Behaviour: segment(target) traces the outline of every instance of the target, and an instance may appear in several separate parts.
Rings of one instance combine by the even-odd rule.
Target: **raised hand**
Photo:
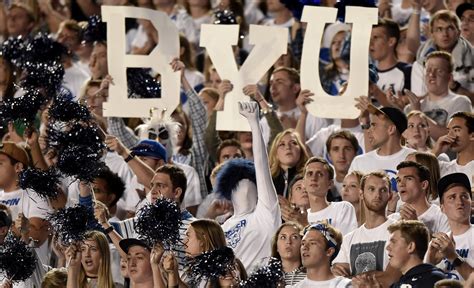
[[[160,262],[164,252],[164,249],[162,245],[160,244],[155,244],[155,245],[152,250],[150,256],[150,261],[151,265],[158,265]]]
[[[232,91],[233,89],[233,84],[228,80],[221,80],[223,81],[219,84],[218,89],[219,94],[220,98],[225,98],[225,95]]]
[[[239,104],[239,112],[242,116],[246,117],[249,121],[257,121],[258,123],[259,117],[259,112],[258,105],[257,103],[245,102],[239,101],[238,106]]]
[[[308,111],[306,107],[306,105],[314,101],[315,100],[311,98],[315,94],[310,91],[305,89],[300,92],[296,100],[296,103],[298,107],[301,111],[303,113],[308,113]]]

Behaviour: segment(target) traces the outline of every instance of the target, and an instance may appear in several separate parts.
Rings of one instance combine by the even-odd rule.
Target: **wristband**
[[[107,234],[111,233],[114,229],[114,228],[112,225],[110,226],[104,230],[105,234]]]
[[[420,15],[420,12],[422,11],[418,10],[414,10],[413,9],[412,14],[416,15]]]
[[[133,159],[134,159],[136,155],[135,155],[133,151],[123,160],[127,163]]]

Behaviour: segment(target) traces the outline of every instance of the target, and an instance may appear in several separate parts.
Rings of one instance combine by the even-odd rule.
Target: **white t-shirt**
[[[377,82],[377,86],[385,93],[391,88],[395,92],[395,96],[404,89],[410,89],[410,80],[411,66],[405,63],[399,62],[397,64],[389,69],[385,70],[378,70],[377,68],[379,78]]]
[[[439,232],[448,233],[450,229],[449,223],[447,217],[441,210],[439,206],[431,204],[429,208],[422,214],[418,216],[418,220],[422,221],[427,227],[431,233],[435,233]],[[388,217],[395,220],[399,220],[401,218],[399,212],[389,215]]]
[[[321,129],[329,125],[328,124],[327,120],[322,118],[318,118],[309,113],[307,117],[305,130],[306,138],[308,139]],[[269,143],[270,133],[270,128],[268,124],[267,120],[264,116],[260,121],[261,128],[264,141],[267,147],[272,143]],[[283,115],[297,119],[301,116],[301,111],[297,106],[293,109],[285,112],[276,111],[277,116],[280,117]]]
[[[471,224],[471,227],[464,233],[460,235],[453,236],[455,243],[455,247],[457,254],[461,257],[472,267],[474,267],[474,225]],[[448,278],[453,279],[464,280],[457,270],[453,268],[451,263],[446,259],[445,259],[437,266],[442,269],[446,272]]]
[[[327,152],[326,143],[329,136],[335,132],[342,130],[346,130],[350,132],[355,136],[358,141],[359,145],[363,152],[365,146],[364,135],[362,130],[360,126],[352,128],[341,128],[339,124],[333,124],[326,127],[316,132],[313,136],[305,135],[310,139],[306,141],[306,144],[310,149],[314,157],[315,156],[322,157],[327,160],[330,160]]]
[[[311,212],[311,209],[308,209],[308,223],[314,223],[320,221],[326,221],[330,224],[336,228],[341,231],[342,235],[345,235],[354,230],[358,227],[356,215],[355,210],[351,203],[344,201],[339,202],[331,202],[328,207],[316,212]]]
[[[420,103],[420,107],[421,111],[425,113],[429,117],[435,121],[438,125],[446,126],[449,120],[454,113],[463,111],[464,112],[472,112],[472,108],[470,99],[466,96],[455,94],[449,91],[447,95],[439,100],[435,101],[429,99],[429,97],[424,98]],[[404,112],[408,112],[411,110],[411,106],[407,105]]]
[[[200,204],[203,200],[200,191],[200,182],[198,174],[194,168],[188,165],[179,163],[177,162],[172,163],[177,166],[183,170],[186,176],[187,182],[187,189],[186,189],[183,201],[181,204],[181,208],[185,209],[187,207],[195,206]]]
[[[233,216],[222,224],[222,228],[225,234],[228,246],[233,249],[235,254],[242,262],[247,271],[251,271],[251,268],[262,259],[271,256],[271,240],[275,232],[281,224],[281,216],[278,203],[270,204],[271,209],[267,208],[267,204],[264,205],[259,198],[255,210],[251,213],[241,216]]]
[[[38,196],[34,191],[20,189],[10,192],[0,191],[0,202],[8,207],[9,207],[11,213],[12,221],[15,221],[19,213],[23,213],[26,218],[35,218],[46,219],[51,212],[52,214],[52,209],[46,200]],[[50,250],[48,249],[49,243],[48,239],[38,248],[34,248],[37,254],[42,263],[49,263]]]
[[[387,219],[384,223],[375,228],[369,229],[366,228],[365,224],[344,236],[340,251],[332,263],[349,263],[352,275],[357,275],[361,273],[372,271],[384,271],[389,262],[388,255],[386,248],[389,243],[390,232],[387,229],[390,224],[397,222],[392,219]]]
[[[377,154],[377,150],[373,150],[365,154],[357,156],[354,158],[349,169],[349,173],[356,170],[364,173],[368,173],[376,171],[383,171],[387,173],[391,180],[393,190],[397,192],[395,179],[397,172],[396,166],[401,162],[405,160],[408,154],[417,151],[406,147],[402,147],[402,149],[396,153],[391,155],[386,156],[382,156]]]
[[[63,79],[63,85],[68,89],[69,89],[73,96],[76,102],[79,98],[79,94],[82,87],[86,81],[90,79],[90,76],[81,68],[76,64],[75,63],[70,67],[66,69],[65,68],[65,73]]]
[[[445,176],[445,175],[459,172],[463,173],[467,175],[470,181],[471,187],[474,185],[474,161],[471,161],[467,164],[463,166],[458,164],[456,159],[447,163],[446,168],[446,174],[441,176]]]
[[[330,280],[322,281],[314,281],[307,278],[306,276],[304,280],[303,280],[297,284],[292,286],[288,286],[286,287],[301,288],[338,288],[351,287],[351,280],[347,278],[340,276],[336,276],[336,277]]]

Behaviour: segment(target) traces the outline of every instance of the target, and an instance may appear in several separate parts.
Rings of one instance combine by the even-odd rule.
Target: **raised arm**
[[[256,176],[258,197],[257,208],[262,205],[268,209],[272,210],[279,207],[278,204],[277,194],[272,179],[268,163],[268,157],[259,122],[259,113],[258,104],[254,102],[239,102],[239,113],[248,119],[252,133],[252,139]]]
[[[204,105],[194,89],[187,80],[184,74],[185,65],[176,58],[170,63],[174,71],[181,71],[181,81],[186,93],[188,99],[193,137],[193,144],[192,148],[193,154],[192,167],[195,168],[199,176],[201,194],[204,198],[208,193],[205,178],[205,163],[207,162],[209,155],[206,147],[205,138],[208,116]]]

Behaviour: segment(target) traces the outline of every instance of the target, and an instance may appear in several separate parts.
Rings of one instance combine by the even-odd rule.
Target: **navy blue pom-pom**
[[[16,37],[11,37],[7,39],[7,40],[3,42],[1,50],[2,56],[7,60],[13,64],[19,67],[23,66],[22,65],[24,52],[25,50],[25,44],[23,38],[20,36]]]
[[[28,247],[24,242],[17,239],[12,235],[8,235],[4,243],[0,247],[0,270],[4,273],[6,277],[14,282],[24,281],[28,279],[33,273],[36,267],[37,259],[34,253],[33,248]]]
[[[49,215],[47,218],[51,224],[51,228],[56,235],[58,240],[64,245],[69,245],[76,242],[84,240],[84,234],[89,230],[90,224],[89,222],[91,210],[86,207],[82,205],[78,205],[74,206],[60,209],[54,213]]]
[[[25,169],[20,172],[19,183],[20,188],[25,189],[32,189],[37,194],[42,197],[46,199],[54,199],[58,197],[60,180],[59,181],[60,173],[55,168],[51,168],[47,170],[42,170],[35,168],[29,168]]]
[[[88,18],[88,23],[83,32],[83,38],[85,42],[92,43],[97,41],[100,42],[105,42],[106,40],[107,34],[106,23],[102,22],[101,16],[99,15],[93,15]]]
[[[275,258],[270,258],[269,263],[266,265],[256,270],[246,281],[242,281],[239,287],[246,288],[274,288],[281,287],[282,282],[284,274],[282,266],[281,261]]]
[[[224,247],[216,249],[201,254],[193,258],[189,259],[188,265],[189,269],[189,274],[190,278],[194,280],[194,282],[199,283],[203,279],[215,279],[219,277],[228,275],[234,268],[235,255],[232,249],[228,247]]]
[[[213,23],[216,24],[223,24],[227,25],[232,24],[238,24],[237,21],[235,14],[230,10],[221,10],[219,9],[214,11],[214,19]]]
[[[179,229],[182,223],[180,209],[177,203],[168,199],[162,198],[157,200],[154,204],[148,204],[144,206],[138,211],[134,221],[134,227],[137,234],[140,235],[140,239],[144,241],[151,247],[159,243],[167,250],[171,249],[178,243],[180,235],[179,234]]]
[[[82,181],[92,182],[97,176],[101,170],[105,167],[105,163],[100,161],[102,156],[101,151],[98,151],[87,145],[71,145],[59,151],[57,167],[64,175],[69,176]]]
[[[127,77],[128,93],[131,98],[161,98],[161,83],[157,80],[152,77],[149,73],[150,69],[142,68],[127,68]]]

